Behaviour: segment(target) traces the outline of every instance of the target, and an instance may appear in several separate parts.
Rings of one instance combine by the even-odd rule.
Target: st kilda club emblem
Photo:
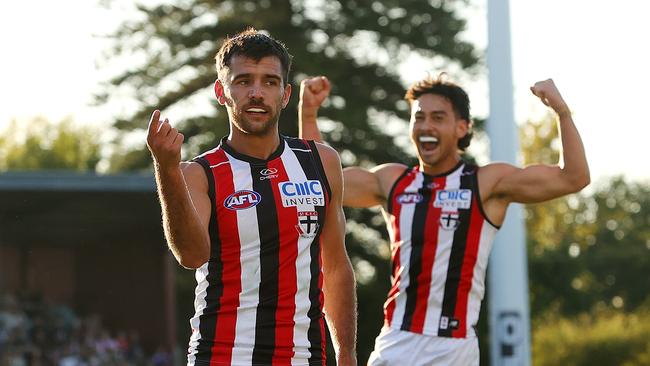
[[[298,211],[298,223],[295,227],[301,237],[310,238],[316,236],[319,227],[318,218],[318,213],[315,211]]]
[[[441,228],[445,230],[455,230],[459,225],[460,221],[458,212],[442,212],[439,220]]]

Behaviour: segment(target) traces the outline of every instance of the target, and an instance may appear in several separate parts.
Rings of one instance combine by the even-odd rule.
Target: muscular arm
[[[385,164],[369,170],[358,167],[348,167],[343,170],[344,185],[343,200],[343,206],[350,207],[366,208],[384,204],[391,186],[397,177],[406,168],[400,164]],[[329,94],[331,87],[327,77],[320,76],[301,81],[299,109],[299,137],[322,142],[322,136],[317,124],[317,113],[322,103]]]
[[[556,165],[533,165],[523,168],[519,168],[506,164],[492,164],[484,168],[480,179],[487,178],[487,182],[495,182],[489,196],[500,198],[507,202],[534,203],[541,202],[579,191],[590,183],[589,169],[582,140],[572,119],[570,111],[551,79],[537,83],[530,90],[556,112],[559,118],[558,124],[562,145],[560,162]]]
[[[358,167],[348,167],[343,170],[344,186],[343,205],[347,207],[367,208],[379,205],[385,205],[388,195],[393,184],[398,177],[407,168],[403,164],[391,163],[387,163],[368,170]]]
[[[183,139],[182,135],[170,126],[167,120],[159,122],[160,112],[155,111],[150,122],[147,143],[153,157],[158,194],[161,206],[163,219],[163,228],[168,245],[178,262],[186,268],[198,268],[208,260],[210,247],[209,235],[207,230],[210,212],[210,202],[207,191],[207,179],[200,166],[196,163],[180,163],[180,150]]]
[[[321,235],[323,267],[325,306],[326,319],[330,329],[338,365],[356,365],[356,318],[357,312],[356,305],[356,290],[354,273],[345,248],[345,218],[342,206],[342,178],[340,162],[337,154],[333,149],[319,144],[318,147],[332,192],[326,218]]]

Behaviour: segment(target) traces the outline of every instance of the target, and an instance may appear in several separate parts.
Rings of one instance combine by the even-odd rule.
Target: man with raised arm
[[[344,246],[345,221],[342,205],[342,174],[338,153],[325,145],[280,135],[278,128],[279,114],[289,101],[292,86],[287,82],[292,58],[282,43],[253,29],[248,29],[225,40],[216,57],[218,77],[215,86],[216,97],[229,113],[230,132],[217,147],[188,162],[181,162],[182,135],[154,110],[149,124],[147,144],[152,153],[167,242],[176,259],[183,267],[196,269],[195,314],[189,322],[192,328],[187,361],[187,365],[305,365],[325,365],[325,318],[329,324],[338,365],[356,365],[356,304],[354,274]]]
[[[471,130],[469,98],[463,89],[441,77],[422,79],[411,86],[404,97],[410,104],[410,138],[416,149],[419,165],[411,168],[399,163],[384,164],[368,170],[358,167],[348,167],[343,170],[344,188],[343,205],[354,207],[380,206],[390,234],[392,261],[391,288],[384,306],[385,321],[367,365],[479,365],[479,351],[475,328],[484,293],[485,273],[493,239],[504,220],[508,206],[511,202],[526,203],[541,202],[579,191],[590,182],[589,170],[582,141],[574,124],[569,109],[552,80],[537,82],[531,88],[532,93],[557,113],[562,146],[562,159],[557,165],[532,165],[523,168],[504,163],[493,163],[480,167],[461,160],[461,153],[470,144]],[[329,81],[323,76],[305,80],[301,85],[300,118],[300,137],[322,141],[316,119],[318,109],[331,90]]]

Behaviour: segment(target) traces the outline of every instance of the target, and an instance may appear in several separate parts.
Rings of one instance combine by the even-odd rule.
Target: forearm
[[[337,355],[337,363],[341,365],[356,364],[356,336],[357,310],[356,291],[354,273],[348,260],[346,258],[346,265],[338,266],[324,275],[325,307],[326,317],[331,332],[333,344]]]
[[[579,190],[590,183],[590,175],[584,146],[578,131],[574,123],[569,110],[566,109],[558,112],[559,120],[559,129],[562,145],[562,152],[561,157],[563,166],[562,173],[569,182]]]
[[[162,210],[164,234],[170,249],[180,264],[187,268],[197,268],[203,264],[209,256],[209,237],[207,231],[202,225],[187,188],[183,174],[178,166],[166,169],[156,166],[155,171],[159,197]]]
[[[318,142],[322,142],[322,137],[317,124],[317,114],[318,108],[310,107],[305,107],[301,101],[299,104],[299,137],[305,139],[314,140]]]

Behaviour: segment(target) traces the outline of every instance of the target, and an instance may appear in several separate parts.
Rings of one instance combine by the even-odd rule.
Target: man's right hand
[[[302,109],[317,110],[330,93],[331,87],[329,80],[324,76],[318,76],[303,80],[301,83],[300,96],[300,101]]]
[[[147,145],[152,154],[155,164],[161,168],[169,168],[178,167],[181,159],[181,147],[185,137],[176,129],[171,127],[167,118],[160,122],[160,110],[155,110],[152,115],[148,126]]]

